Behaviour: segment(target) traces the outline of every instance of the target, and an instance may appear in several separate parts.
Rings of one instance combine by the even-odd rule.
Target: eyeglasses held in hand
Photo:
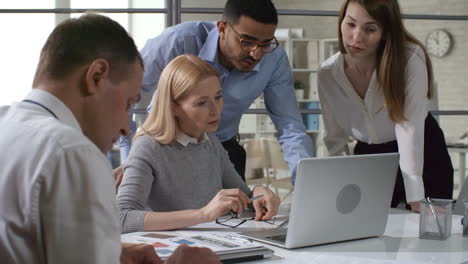
[[[235,228],[241,225],[247,221],[250,220],[254,220],[255,218],[255,213],[252,209],[248,208],[244,208],[242,214],[240,215],[233,211],[231,211],[227,214],[216,219],[215,223],[228,227]],[[275,222],[275,217],[270,220],[263,221],[261,222],[265,222],[269,224],[274,224]]]
[[[243,50],[249,52],[257,50],[260,46],[261,51],[264,53],[270,53],[272,52],[278,47],[279,43],[275,37],[273,37],[273,41],[265,42],[259,42],[257,41],[244,39],[234,28],[229,22],[224,22],[227,24],[231,27],[236,34],[239,39],[241,48]]]

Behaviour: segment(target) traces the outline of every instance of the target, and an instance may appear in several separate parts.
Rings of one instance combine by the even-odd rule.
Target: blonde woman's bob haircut
[[[170,62],[163,70],[160,77],[155,94],[155,103],[149,114],[148,118],[137,132],[133,140],[142,135],[149,135],[161,144],[170,144],[176,141],[179,130],[173,110],[174,103],[184,99],[195,85],[208,77],[214,76],[219,77],[218,73],[206,62],[196,56],[184,54],[177,57]]]

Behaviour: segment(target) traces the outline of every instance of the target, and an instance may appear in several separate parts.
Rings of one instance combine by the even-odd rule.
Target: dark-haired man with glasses
[[[228,40],[229,36],[227,36],[226,41],[219,42],[221,51],[225,51],[220,55],[221,63],[231,70],[234,68],[242,72],[249,72],[254,70],[254,68],[265,54],[273,52],[278,46],[279,44],[274,35],[271,39],[270,33],[276,29],[276,25],[269,24],[263,25],[267,29],[266,31],[260,30],[264,27],[257,28],[256,36],[253,36],[247,33],[241,35],[230,22],[222,20],[224,21],[218,21],[218,29],[222,28],[224,30],[219,33],[226,35],[226,27],[229,27],[237,38],[237,41]],[[240,28],[246,28],[242,31],[249,32],[255,31],[258,23],[253,19],[245,16],[241,16],[236,26]]]
[[[227,0],[224,10],[223,20],[215,22],[187,22],[168,28],[155,38],[148,40],[141,52],[144,62],[145,69],[142,90],[151,94],[156,88],[162,70],[172,59],[181,54],[193,54],[205,60],[217,70],[220,76],[223,92],[224,105],[218,130],[216,134],[229,154],[230,158],[238,172],[244,180],[246,156],[245,150],[238,143],[238,128],[243,113],[249,108],[253,101],[263,93],[266,108],[278,132],[278,138],[283,150],[285,159],[293,173],[293,183],[297,164],[300,159],[312,156],[312,143],[303,124],[295,97],[291,70],[286,53],[279,45],[274,35],[278,21],[277,11],[271,0]],[[130,142],[128,137],[120,139],[122,161],[126,159],[129,150]],[[116,178],[122,170],[115,170]],[[136,124],[133,123],[133,132]]]

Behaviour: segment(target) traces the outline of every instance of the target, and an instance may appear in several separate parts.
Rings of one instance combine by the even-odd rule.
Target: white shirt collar
[[[82,131],[80,125],[75,117],[69,108],[59,99],[55,96],[48,92],[42,90],[36,89],[32,89],[29,93],[25,98],[25,100],[31,100],[38,103],[42,105],[54,113],[61,122],[78,130]]]
[[[199,142],[196,138],[191,137],[183,132],[181,131],[180,131],[177,137],[176,141],[181,144],[185,147],[187,147],[189,143],[195,144],[199,144],[209,140],[209,139],[206,133],[203,133],[202,138]]]

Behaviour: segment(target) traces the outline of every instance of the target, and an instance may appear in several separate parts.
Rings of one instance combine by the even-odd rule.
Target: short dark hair
[[[133,40],[121,25],[108,17],[92,13],[88,13],[77,18],[67,19],[56,27],[48,38],[41,52],[39,63],[36,72],[33,83],[34,88],[44,79],[61,80],[67,77],[78,68],[91,62],[96,59],[100,58],[105,59],[109,62],[111,79],[115,81],[119,81],[127,77],[128,65],[133,64],[138,60],[143,67],[142,59]]]
[[[225,5],[224,10],[223,19],[233,24],[237,24],[241,16],[246,16],[253,19],[258,22],[266,24],[271,24],[278,25],[278,18],[277,11],[273,3],[269,0],[228,0]]]

